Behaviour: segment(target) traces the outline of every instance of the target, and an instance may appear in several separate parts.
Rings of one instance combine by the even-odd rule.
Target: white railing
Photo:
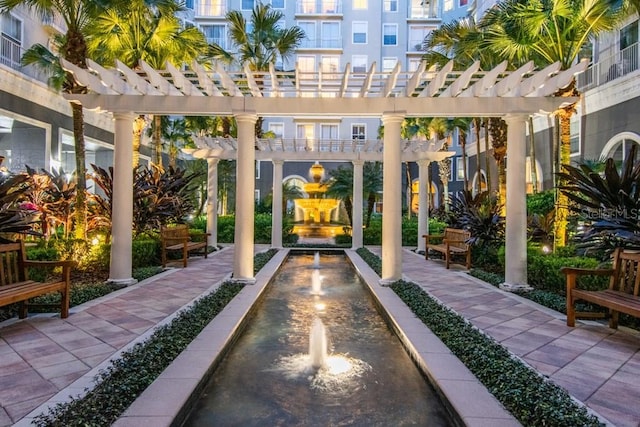
[[[22,54],[22,48],[20,44],[2,34],[0,36],[0,63],[14,69],[19,70],[23,69],[20,62]]]
[[[323,49],[336,48],[342,48],[342,39],[338,38],[322,38],[320,39],[304,39],[300,44],[299,48],[319,48]]]
[[[410,6],[410,19],[439,19],[436,6],[431,6],[429,2],[424,2],[424,5]]]
[[[342,0],[297,0],[296,5],[296,14],[342,14]]]
[[[591,65],[584,72],[577,74],[577,81],[578,89],[583,92],[624,76],[639,69],[639,52],[640,44],[636,43],[624,49]]]

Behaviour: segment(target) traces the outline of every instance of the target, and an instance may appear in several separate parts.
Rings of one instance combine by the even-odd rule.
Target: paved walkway
[[[73,309],[69,318],[62,320],[58,316],[38,315],[21,321],[11,320],[0,324],[0,426],[12,425],[22,419],[23,426],[30,417],[40,413],[43,406],[79,393],[90,383],[97,370],[109,363],[109,359],[136,342],[145,339],[156,325],[165,321],[187,304],[230,274],[233,260],[233,248],[225,248],[206,259],[191,259],[187,269],[175,269],[138,284]],[[413,252],[405,251],[403,261],[404,274],[507,347],[515,354],[560,385],[616,426],[640,427],[640,334],[623,330],[615,331],[594,322],[582,322],[575,328],[566,327],[562,315],[474,279],[458,269],[446,270],[439,261],[425,261]],[[371,248],[375,252],[380,253],[379,248]]]

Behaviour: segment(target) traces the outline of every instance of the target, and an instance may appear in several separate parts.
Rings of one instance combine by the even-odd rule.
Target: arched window
[[[633,144],[637,144],[640,145],[640,135],[632,132],[623,132],[616,135],[607,142],[600,155],[600,160],[603,161],[609,158],[613,158],[616,163],[622,163],[626,159]]]
[[[485,171],[481,169],[477,172],[475,174],[472,181],[472,192],[474,196],[478,194],[487,190],[487,182],[486,175]]]

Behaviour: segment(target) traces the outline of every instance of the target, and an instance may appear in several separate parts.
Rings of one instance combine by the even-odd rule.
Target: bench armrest
[[[431,239],[440,239],[444,238],[444,235],[432,234],[426,234],[422,237],[426,239],[426,243],[427,245],[429,244]]]

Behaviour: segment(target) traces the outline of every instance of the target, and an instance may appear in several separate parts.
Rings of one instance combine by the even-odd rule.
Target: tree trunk
[[[376,197],[375,193],[371,192],[368,194],[367,203],[367,212],[366,223],[366,227],[369,227],[376,199]]]
[[[153,128],[152,139],[154,150],[154,158],[153,163],[157,166],[159,170],[162,170],[162,142],[161,138],[162,122],[162,116],[157,114],[153,116],[154,124]]]
[[[504,216],[506,209],[506,170],[504,160],[507,153],[507,124],[503,119],[496,117],[488,119],[490,120],[490,127],[491,141],[494,152],[493,154],[498,166],[498,199]]]
[[[132,142],[133,150],[133,168],[135,169],[139,166],[140,154],[141,140],[144,129],[146,124],[146,120],[144,115],[140,115],[134,120],[133,127],[133,144]]]
[[[75,155],[76,167],[76,178],[75,211],[75,239],[86,239],[87,227],[87,217],[86,164],[86,155],[84,135],[84,123],[83,108],[81,104],[71,102],[72,111]]]
[[[554,221],[555,235],[554,244],[555,248],[566,246],[566,234],[568,211],[568,198],[563,192],[559,191],[556,201],[555,223]],[[573,112],[573,106],[561,109],[558,113],[560,125],[560,163],[561,167],[570,163],[570,155],[571,151],[570,140],[570,119]],[[561,188],[565,184],[563,179],[558,181],[557,188]]]
[[[468,172],[467,163],[466,140],[466,132],[459,132],[459,140],[462,152],[462,157],[463,179],[463,186],[465,191],[468,191],[469,188],[468,183]]]
[[[482,175],[480,165],[480,132],[481,120],[478,118],[474,118],[474,128],[476,143],[476,157],[475,172],[478,176],[476,183],[475,190],[477,194],[481,192]]]
[[[533,117],[529,115],[529,124],[530,146],[530,155],[531,171],[532,187],[532,191],[534,194],[538,192],[537,181],[538,180],[537,173],[536,159],[535,150],[535,140],[533,122]]]
[[[485,129],[485,136],[484,140],[485,144],[485,171],[486,189],[490,194],[492,191],[491,170],[489,156],[489,149],[490,145],[489,138],[489,130],[488,132],[489,125],[487,119],[483,119],[483,125]]]

